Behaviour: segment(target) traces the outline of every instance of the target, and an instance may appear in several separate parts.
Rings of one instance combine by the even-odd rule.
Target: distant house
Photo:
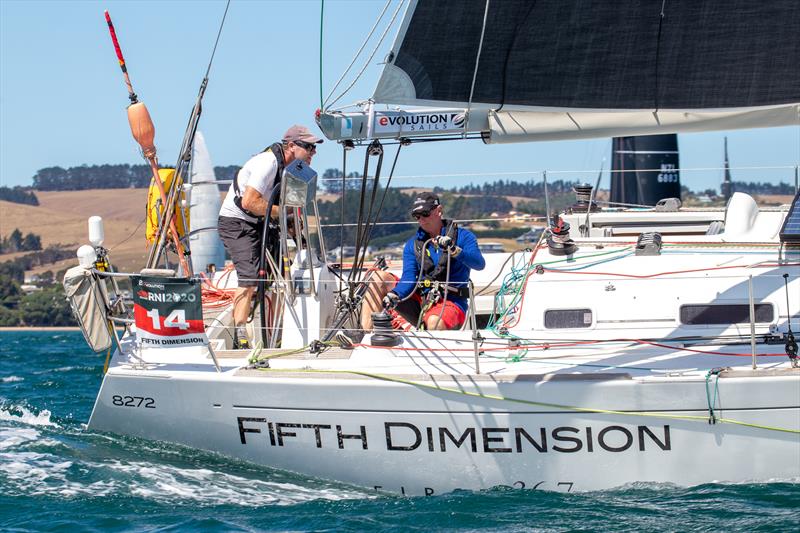
[[[482,253],[500,253],[504,252],[504,249],[502,243],[494,242],[479,242],[478,247]]]
[[[538,228],[534,228],[527,232],[519,236],[515,240],[519,243],[534,243],[538,241],[541,234],[544,230],[543,226]]]
[[[26,284],[28,283],[20,285],[20,289],[23,293],[28,294],[34,292],[40,291],[43,289],[42,288],[36,285],[32,284]]]

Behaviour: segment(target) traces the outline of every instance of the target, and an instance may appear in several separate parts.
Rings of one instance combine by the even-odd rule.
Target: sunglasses
[[[299,141],[293,141],[295,145],[296,145],[310,153],[315,153],[316,151],[316,145],[312,143],[310,143],[303,141],[301,141],[297,140]]]
[[[431,215],[431,211],[422,211],[424,212],[416,213],[412,214],[413,218],[417,220],[421,218],[426,218]]]

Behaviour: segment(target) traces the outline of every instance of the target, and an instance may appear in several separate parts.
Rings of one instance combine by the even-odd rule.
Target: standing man
[[[303,160],[310,164],[317,147],[323,140],[315,136],[305,126],[295,125],[286,130],[281,142],[275,143],[262,152],[249,159],[237,174],[221,206],[218,222],[218,232],[226,250],[233,262],[238,275],[238,288],[235,293],[233,315],[235,328],[234,348],[250,348],[245,327],[249,314],[253,294],[258,284],[258,268],[261,263],[260,252],[262,231],[269,199],[274,187],[281,181],[284,167],[297,159]],[[270,218],[277,218],[279,210],[277,200],[270,213]]]
[[[413,204],[411,214],[419,223],[419,228],[415,236],[408,241],[404,247],[402,276],[393,289],[384,296],[383,303],[387,309],[394,309],[412,324],[424,324],[427,330],[457,329],[465,322],[468,305],[468,285],[471,270],[482,270],[485,266],[485,261],[477,245],[477,238],[471,231],[459,227],[452,221],[442,218],[443,208],[437,195],[428,191],[418,195]]]

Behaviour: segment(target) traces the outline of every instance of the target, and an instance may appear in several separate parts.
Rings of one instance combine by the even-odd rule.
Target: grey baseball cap
[[[314,136],[307,127],[300,125],[293,125],[287,130],[282,139],[284,142],[301,141],[314,144],[318,144],[324,142],[321,138]]]

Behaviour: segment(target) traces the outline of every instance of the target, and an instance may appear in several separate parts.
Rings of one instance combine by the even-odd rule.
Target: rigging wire
[[[380,151],[372,185],[371,196],[365,221],[364,231],[362,236],[363,240],[363,247],[361,259],[356,261],[356,267],[359,271],[361,269],[366,258],[366,253],[369,242],[369,235],[371,232],[371,227],[370,223],[372,218],[373,206],[374,208],[377,193],[379,186],[379,181],[381,172],[384,153],[383,148],[377,140],[370,146],[380,147]],[[377,222],[377,216],[375,220]]]
[[[374,219],[369,229],[366,242],[369,243],[371,239],[371,236],[375,226],[379,224],[378,220],[384,204],[392,179],[401,148],[403,147],[403,144],[399,144],[391,167],[387,182],[384,188],[383,194]]]
[[[346,174],[347,152],[348,154],[347,146],[343,144],[342,178],[341,179],[341,196],[340,200],[341,204],[340,235],[339,250],[339,258],[340,268],[343,263],[343,259],[345,235],[345,207],[346,187],[345,178]],[[343,280],[341,276],[338,276],[339,280],[339,284],[338,291],[340,295],[342,292],[342,284]]]
[[[142,226],[147,220],[147,217],[141,221],[131,233],[126,238],[112,246],[108,248],[109,253],[132,238],[139,230]]]
[[[379,39],[377,44],[362,68],[351,83],[340,95],[328,104],[328,109],[342,98],[357,82],[369,66],[374,56],[382,44],[386,36],[393,25],[404,3],[402,0],[398,5],[397,9],[395,10],[389,23]]]
[[[392,0],[387,0],[382,11],[366,38],[348,66],[332,88],[320,109],[326,109],[326,105],[334,92],[338,87],[348,73],[371,38],[391,3]],[[322,86],[320,81],[320,91]]]
[[[215,55],[217,47],[226,18],[227,14],[230,4],[231,0],[227,0],[225,10],[223,14],[215,41],[210,59],[207,68],[204,78],[208,78]]]
[[[324,10],[324,0],[320,0],[320,20],[319,43],[319,83],[320,105],[320,110],[323,109],[323,32]]]
[[[201,82],[199,92],[192,110],[179,153],[179,159],[175,166],[175,174],[167,196],[167,209],[157,233],[160,237],[156,244],[152,247],[148,255],[147,266],[153,268],[157,263],[166,246],[166,225],[173,221],[177,194],[180,194],[179,189],[183,187],[184,174],[191,159],[191,154],[197,129],[202,111],[202,101],[208,84],[210,72],[221,35],[226,19],[231,0],[227,0],[225,10],[223,14],[204,78]],[[187,246],[184,252],[185,258],[190,254],[190,250]],[[182,217],[184,211],[179,210]]]

